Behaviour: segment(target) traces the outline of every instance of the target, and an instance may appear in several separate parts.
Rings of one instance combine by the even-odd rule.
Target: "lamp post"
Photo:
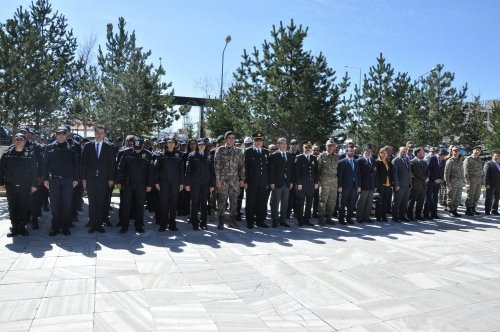
[[[224,65],[224,56],[225,50],[228,44],[231,40],[231,35],[227,35],[227,36],[225,39],[225,45],[222,54],[222,61],[221,78],[220,96],[220,100],[222,101],[223,91],[223,83]]]

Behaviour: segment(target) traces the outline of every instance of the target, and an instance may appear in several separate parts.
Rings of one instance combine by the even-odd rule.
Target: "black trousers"
[[[423,208],[426,194],[426,188],[418,188],[413,187],[410,191],[410,198],[408,204],[407,213],[410,218],[413,218],[413,216],[418,217],[422,217]],[[413,213],[414,211],[415,209],[415,214]]]
[[[45,196],[49,194],[46,188],[43,184],[41,184],[37,186],[37,191],[32,194],[31,197],[31,217],[37,218],[41,216],[42,212],[41,210],[44,202]]]
[[[71,216],[73,217],[77,217],[79,208],[81,203],[81,199],[83,194],[83,187],[80,181],[77,186],[73,189],[73,193],[71,205]]]
[[[378,188],[379,196],[376,206],[376,213],[375,213],[377,220],[381,219],[385,219],[391,202],[391,196],[392,188],[389,186],[382,186]]]
[[[31,186],[28,184],[19,185],[15,185],[7,184],[6,187],[6,192],[8,204],[8,208],[11,222],[13,230],[18,230],[24,227],[25,224],[29,222],[31,206],[30,203],[30,194]]]
[[[490,187],[490,189],[486,189],[485,208],[485,212],[497,211],[498,213],[498,209],[500,194],[500,187]]]
[[[309,221],[311,217],[311,210],[313,202],[313,198],[315,189],[314,188],[314,184],[302,184],[302,190],[299,190],[295,187],[296,204],[294,209],[299,225]],[[305,202],[305,207],[303,206]]]
[[[431,181],[427,183],[426,196],[424,210],[424,216],[433,216],[437,215],[437,210],[439,198],[439,192],[441,188],[441,184],[438,184],[432,181]]]
[[[246,192],[246,218],[247,224],[261,223],[265,221],[267,213],[267,207],[268,191],[266,187],[267,184],[264,182],[256,182],[254,183],[249,183]]]
[[[160,184],[160,197],[159,206],[161,218],[161,226],[166,226],[168,225],[172,226],[176,225],[176,220],[177,206],[179,191],[180,183],[171,183],[165,182]]]
[[[94,228],[102,226],[103,223],[108,220],[110,191],[107,180],[99,177],[91,180],[87,180],[87,189],[89,209],[89,215],[90,227],[94,227]]]
[[[287,210],[286,218],[289,219],[293,208],[294,210],[296,206],[296,186],[292,186],[294,187],[289,191],[289,198]],[[294,211],[295,213],[295,210]]]
[[[354,210],[356,202],[357,196],[357,189],[355,188],[350,188],[348,189],[342,188],[341,196],[340,200],[339,215],[339,220],[344,220],[344,218],[351,219],[354,215]]]
[[[120,223],[122,227],[128,227],[131,216],[132,210],[135,215],[134,225],[136,226],[144,226],[144,207],[146,196],[146,184],[124,184],[121,191],[120,212]]]
[[[210,191],[209,184],[192,184],[190,193],[191,201],[191,211],[190,218],[192,226],[198,226],[200,219],[204,223],[208,222],[207,221],[208,202]],[[198,213],[201,212],[201,216],[198,220]]]
[[[72,184],[73,180],[70,176],[65,178],[54,178],[49,180],[49,190],[50,204],[52,215],[52,229],[56,231],[61,230],[68,230],[71,224],[71,206],[73,191]]]

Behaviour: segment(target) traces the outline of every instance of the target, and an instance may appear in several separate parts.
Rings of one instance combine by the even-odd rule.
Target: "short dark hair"
[[[94,131],[97,132],[97,130],[103,129],[105,132],[107,131],[105,126],[100,124],[98,124],[94,126]]]

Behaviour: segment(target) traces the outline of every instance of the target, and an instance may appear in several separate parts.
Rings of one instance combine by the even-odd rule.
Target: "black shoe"
[[[49,210],[49,208],[47,204],[44,204],[43,207],[43,211],[48,212]]]
[[[481,213],[476,211],[477,210],[473,210],[474,214],[477,215],[481,215]]]
[[[436,214],[432,214],[432,219],[442,219],[442,217],[440,215]]]
[[[350,224],[356,224],[351,220],[353,219],[347,219],[347,223]]]
[[[490,215],[491,213],[487,211],[486,210],[485,215]]]
[[[347,222],[341,219],[339,220],[339,224],[346,225],[347,225]]]
[[[196,231],[200,230],[200,227],[198,225],[194,225],[193,224],[192,229]]]
[[[388,222],[388,220],[386,216],[385,218],[380,219],[383,221],[381,222]]]
[[[427,214],[426,213],[423,217],[424,220],[433,220],[433,217]]]
[[[88,231],[89,234],[91,234],[95,232],[97,230],[93,227],[90,227]]]
[[[491,213],[493,215],[499,215],[500,213],[496,210],[492,210]]]
[[[474,216],[474,212],[471,208],[467,208],[465,214],[465,215],[470,216]]]
[[[177,231],[178,229],[176,225],[169,225],[168,228],[170,231]]]
[[[455,209],[454,211],[450,211],[449,215],[452,217],[462,217],[461,213],[460,215]]]
[[[249,229],[253,229],[254,228],[254,224],[252,223],[247,223],[247,226],[245,226]]]
[[[127,233],[128,231],[128,227],[124,227],[122,226],[119,232],[121,234]]]
[[[135,226],[135,230],[137,233],[141,233],[141,234],[145,233],[145,230],[143,226]]]
[[[23,226],[18,230],[18,234],[22,236],[28,236],[29,234],[28,230]]]
[[[159,232],[165,232],[167,228],[165,225],[161,225],[159,228]]]
[[[404,217],[399,219],[403,222],[408,222],[411,220],[405,217]]]
[[[425,218],[421,216],[417,216],[416,219],[420,221],[425,221],[426,219]]]
[[[264,222],[257,223],[257,226],[263,228],[269,228],[269,224],[268,226],[265,222]]]
[[[103,225],[109,227],[113,227],[113,224],[108,220],[104,222]]]
[[[40,228],[38,221],[34,222],[36,221],[32,221],[32,226],[34,230],[36,230]]]
[[[363,223],[365,221],[361,220],[355,220],[359,223]]]
[[[59,230],[50,229],[52,230],[49,232],[49,236],[55,236],[60,233]]]
[[[5,236],[10,237],[15,237],[20,234],[16,231],[14,230],[12,230]]]
[[[71,233],[69,229],[64,229],[63,231],[62,229],[62,234],[66,236],[72,235],[71,234]]]
[[[334,220],[330,219],[328,219],[324,222],[328,225],[334,225],[336,224]]]
[[[278,227],[278,223],[275,223],[273,222],[271,227],[273,228],[277,228]]]
[[[400,218],[394,218],[393,216],[392,221],[395,222],[402,222],[398,219]]]
[[[242,215],[240,214],[239,213],[236,217],[236,221],[241,221],[242,219]]]
[[[96,227],[96,231],[98,231],[100,233],[105,233],[105,229],[101,226],[100,227]]]
[[[285,227],[290,227],[290,225],[288,223],[284,222],[280,222],[279,225]]]
[[[318,216],[319,216],[317,212],[314,212],[312,216],[314,218],[318,218]]]
[[[200,227],[202,230],[206,230],[207,228],[207,223],[206,221],[202,221],[201,223],[200,221]]]

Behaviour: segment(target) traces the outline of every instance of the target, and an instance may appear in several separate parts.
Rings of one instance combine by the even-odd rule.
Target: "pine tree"
[[[346,75],[340,84],[336,84],[335,71],[329,67],[323,53],[315,56],[309,51],[304,50],[303,44],[308,30],[296,25],[292,19],[291,24],[285,27],[281,21],[279,27],[273,26],[271,33],[271,41],[264,40],[261,51],[255,47],[250,55],[245,49],[242,62],[234,75],[235,80],[223,102],[207,113],[207,125],[212,132],[221,133],[229,129],[238,131],[238,135],[250,134],[258,130],[264,132],[269,142],[280,136],[324,142],[340,126],[340,113],[338,109],[341,94],[345,93],[348,79]],[[223,122],[213,121],[215,117]]]
[[[2,119],[16,129],[19,124],[28,123],[39,129],[44,126],[53,126],[66,111],[73,80],[72,72],[77,44],[71,30],[68,29],[67,20],[63,15],[53,11],[48,0],[39,0],[31,3],[29,11],[19,7],[13,18],[0,25],[0,67],[4,70],[0,70],[0,102]]]
[[[487,129],[484,123],[484,115],[481,111],[481,107],[479,97],[477,97],[471,102],[467,102],[464,107],[466,115],[465,120],[461,127],[460,138],[459,137],[460,144],[471,150],[472,150],[474,146],[481,145],[483,144],[483,131]]]
[[[500,134],[499,136],[500,130],[500,101],[496,101],[493,103],[493,107],[489,116],[489,120],[490,124],[489,128],[483,130],[483,140],[486,146],[490,152],[495,152],[500,153]]]
[[[136,46],[136,36],[134,30],[130,35],[125,29],[125,18],[119,17],[118,30],[114,35],[112,23],[107,25],[107,40],[105,53],[99,46],[98,55],[98,65],[100,70],[99,83],[97,90],[98,106],[94,117],[97,122],[107,124],[114,134],[135,134],[142,135],[151,133],[154,128],[162,128],[170,126],[179,116],[171,106],[173,90],[167,91],[172,84],[161,82],[161,76],[166,73],[161,65],[157,68],[147,62],[152,51],[143,52],[141,47]]]

